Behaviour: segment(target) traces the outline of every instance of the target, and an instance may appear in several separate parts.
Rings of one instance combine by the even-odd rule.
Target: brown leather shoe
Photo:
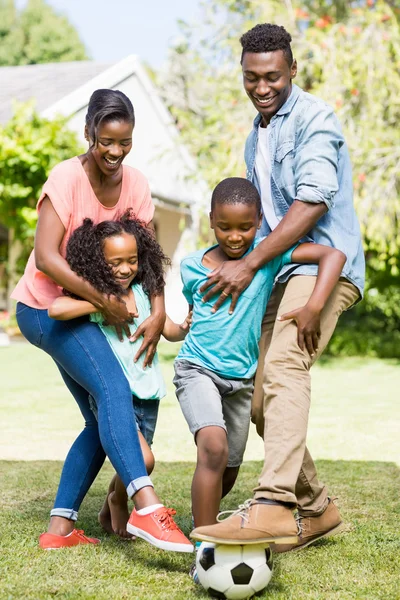
[[[197,540],[230,545],[255,544],[277,542],[284,544],[295,544],[298,540],[297,533],[298,529],[292,511],[283,505],[274,505],[262,503],[250,498],[235,511],[225,511],[233,514],[221,522],[220,517],[223,513],[218,516],[219,524],[199,527],[193,530],[189,537]]]
[[[303,516],[299,514],[296,518],[299,529],[299,541],[295,544],[275,544],[271,545],[272,551],[278,553],[287,552],[293,550],[299,550],[306,547],[319,539],[329,537],[340,533],[345,527],[343,523],[338,509],[330,497],[329,502],[324,512],[317,516]]]

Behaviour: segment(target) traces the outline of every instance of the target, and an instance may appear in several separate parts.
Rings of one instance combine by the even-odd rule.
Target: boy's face
[[[257,230],[261,225],[261,214],[259,213],[255,204],[249,205],[243,203],[231,204],[222,204],[216,203],[210,215],[210,226],[214,231],[216,239],[221,249],[229,259],[238,259],[242,257],[252,244],[256,235]]]

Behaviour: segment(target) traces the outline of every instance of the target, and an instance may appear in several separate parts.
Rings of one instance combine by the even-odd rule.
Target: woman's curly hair
[[[141,284],[144,290],[149,296],[161,294],[165,286],[164,267],[171,264],[170,260],[164,253],[155,239],[153,231],[142,221],[136,218],[133,211],[129,210],[113,221],[103,221],[96,225],[88,218],[84,219],[83,224],[73,232],[68,242],[66,252],[66,259],[71,269],[100,292],[109,295],[114,295],[120,298],[127,293],[116,281],[112,269],[106,262],[103,251],[104,243],[107,238],[125,233],[132,235],[136,240],[138,252],[138,271],[134,281]],[[64,294],[73,297],[78,297],[64,288]]]

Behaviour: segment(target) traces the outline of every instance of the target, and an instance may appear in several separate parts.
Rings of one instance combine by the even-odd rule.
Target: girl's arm
[[[100,311],[91,303],[84,300],[80,300],[65,296],[59,296],[52,304],[48,310],[49,317],[58,320],[68,320]]]
[[[336,249],[318,244],[308,243],[298,245],[292,254],[292,262],[301,263],[311,263],[319,265],[317,278],[314,290],[305,306],[279,316],[278,320],[288,320],[293,319],[297,322],[298,332],[298,341],[299,347],[303,350],[305,346],[312,357],[317,352],[319,339],[321,334],[320,329],[320,316],[323,309],[338,281],[346,260],[345,254]]]
[[[169,341],[174,342],[183,341],[189,331],[192,320],[192,307],[189,307],[189,312],[184,321],[180,324],[174,323],[167,315],[166,320],[163,331],[163,336]]]
[[[124,302],[115,297],[108,297],[97,291],[94,287],[71,270],[67,262],[61,255],[59,250],[65,233],[65,229],[49,198],[45,196],[40,210],[35,240],[35,260],[37,268],[48,276],[60,286],[87,300],[96,307],[99,312],[103,313],[106,321],[111,325],[119,325],[126,330],[127,335],[130,335],[129,328],[125,323],[132,320]]]

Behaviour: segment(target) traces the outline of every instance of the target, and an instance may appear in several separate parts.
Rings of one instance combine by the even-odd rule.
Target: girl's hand
[[[319,340],[321,335],[320,324],[320,311],[315,309],[308,305],[303,307],[284,314],[278,317],[279,321],[291,320],[291,319],[295,320],[298,328],[298,344],[302,351],[305,347],[312,358],[313,358],[318,349]]]
[[[193,312],[194,311],[190,310],[183,323],[180,324],[179,327],[186,335],[188,332],[192,323],[193,316]]]
[[[130,341],[134,342],[141,336],[143,336],[143,341],[134,359],[135,363],[144,352],[146,353],[143,365],[144,367],[151,366],[164,325],[166,316],[164,312],[159,312],[155,314],[152,314],[146,319],[143,322],[137,329],[133,336],[130,336]]]
[[[128,310],[125,302],[115,296],[110,296],[108,297],[104,297],[99,308],[104,317],[104,325],[110,325],[115,327],[119,340],[123,342],[123,334],[124,332],[129,338],[131,334],[128,324],[133,322],[133,318],[138,316],[137,314],[131,313]]]

